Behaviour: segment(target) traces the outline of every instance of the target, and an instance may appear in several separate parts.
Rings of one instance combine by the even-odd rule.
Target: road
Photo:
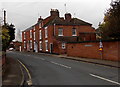
[[[54,56],[50,56],[42,54],[34,53],[14,52],[10,51],[12,52],[7,52],[7,56],[9,56],[19,60],[26,66],[30,73],[32,80],[32,84],[35,85],[120,85],[120,83],[118,81],[118,68],[116,68],[100,65],[89,63],[78,61],[61,58],[56,57]]]

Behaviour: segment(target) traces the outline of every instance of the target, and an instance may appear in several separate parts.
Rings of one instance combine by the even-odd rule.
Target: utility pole
[[[6,25],[6,11],[4,9],[4,25]]]

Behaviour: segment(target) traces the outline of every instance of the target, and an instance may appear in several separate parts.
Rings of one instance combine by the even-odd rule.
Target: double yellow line
[[[25,65],[19,60],[17,61],[23,66],[27,73],[29,78],[28,82],[27,80],[28,85],[32,85],[32,79],[29,71]]]

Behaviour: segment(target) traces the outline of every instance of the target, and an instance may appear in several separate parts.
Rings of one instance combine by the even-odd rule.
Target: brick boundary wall
[[[108,60],[116,61],[120,61],[120,41],[104,41],[102,42],[103,46],[103,51],[101,51],[103,52],[99,51],[99,41],[96,41],[92,42],[88,42],[74,43],[68,43],[67,46],[67,55],[70,56],[78,57],[89,58],[101,59]]]
[[[0,59],[2,70],[2,76],[3,76],[6,69],[6,52],[2,51],[2,58]]]

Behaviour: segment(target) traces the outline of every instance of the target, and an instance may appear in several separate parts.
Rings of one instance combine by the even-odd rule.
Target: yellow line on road
[[[19,60],[17,61],[23,66],[27,73],[29,78],[29,81],[27,81],[28,83],[28,85],[32,85],[32,79],[29,71],[25,65]]]

